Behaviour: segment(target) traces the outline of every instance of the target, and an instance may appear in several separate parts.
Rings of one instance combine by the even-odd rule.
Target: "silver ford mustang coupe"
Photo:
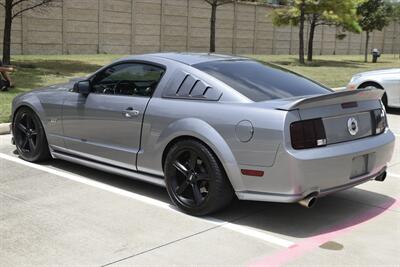
[[[387,124],[385,111],[381,101],[382,91],[369,89],[335,92],[302,76],[279,67],[238,57],[206,54],[162,53],[126,57],[104,67],[86,78],[33,91],[16,97],[13,102],[13,141],[22,159],[35,163],[52,158],[61,159],[166,187],[172,202],[186,213],[199,216],[214,212],[228,205],[234,196],[242,200],[250,200],[293,203],[297,202],[307,207],[312,206],[318,197],[355,186],[370,180],[384,181],[386,174],[386,166],[392,156],[395,139]]]

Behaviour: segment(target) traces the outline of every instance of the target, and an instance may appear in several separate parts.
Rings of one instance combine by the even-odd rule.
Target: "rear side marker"
[[[241,169],[241,173],[244,175],[249,176],[261,177],[264,176],[264,171],[255,170],[245,169]]]

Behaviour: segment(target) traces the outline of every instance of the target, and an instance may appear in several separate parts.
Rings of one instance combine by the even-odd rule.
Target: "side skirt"
[[[150,175],[120,168],[109,165],[104,164],[73,156],[68,154],[56,151],[51,152],[53,158],[60,159],[92,168],[106,172],[119,175],[138,180],[153,184],[158,186],[165,187],[165,182],[163,177]]]

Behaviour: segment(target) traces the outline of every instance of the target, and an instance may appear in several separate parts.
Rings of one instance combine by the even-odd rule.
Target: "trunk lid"
[[[326,138],[326,145],[355,140],[376,134],[376,130],[377,122],[374,111],[382,109],[380,100],[383,94],[383,90],[368,89],[363,90],[357,90],[349,91],[345,90],[323,95],[312,96],[308,96],[292,99],[285,99],[275,103],[275,108],[281,110],[297,113],[301,121],[316,119],[321,119],[324,127]]]
[[[334,105],[340,105],[352,102],[373,101],[377,101],[381,99],[383,94],[383,90],[369,89],[363,89],[361,90],[343,90],[327,94],[322,95],[299,97],[301,98],[296,98],[291,101],[283,102],[281,105],[277,106],[277,109],[286,110],[288,111],[298,109],[308,109],[313,108],[324,107]]]

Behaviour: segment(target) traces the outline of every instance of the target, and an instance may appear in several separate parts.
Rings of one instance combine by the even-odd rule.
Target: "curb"
[[[11,125],[10,123],[0,123],[0,135],[10,134],[8,133],[10,133],[10,129]]]

